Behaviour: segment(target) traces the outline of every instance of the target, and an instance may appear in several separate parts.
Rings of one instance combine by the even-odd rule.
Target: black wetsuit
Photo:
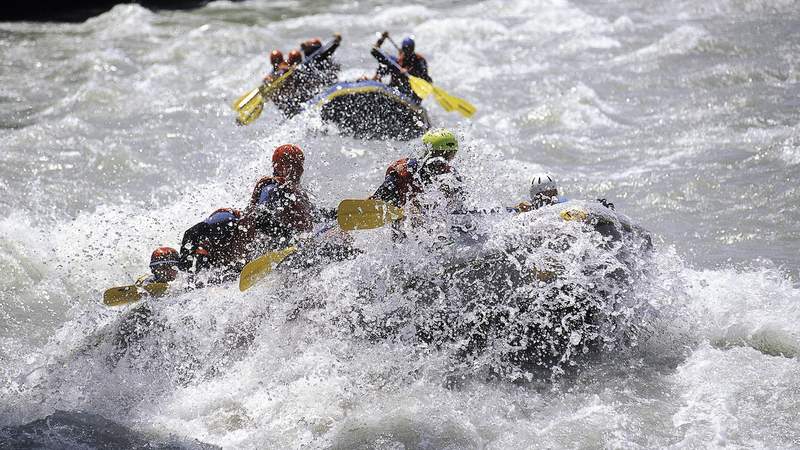
[[[214,213],[205,220],[194,225],[184,233],[180,251],[180,269],[195,273],[210,268],[233,268],[236,258],[237,223],[239,219],[238,214],[227,210],[221,210]]]

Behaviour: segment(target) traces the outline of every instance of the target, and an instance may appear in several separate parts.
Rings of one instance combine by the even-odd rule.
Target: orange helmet
[[[159,266],[168,265],[177,265],[179,262],[179,254],[177,250],[173,248],[169,247],[159,247],[151,253],[150,268],[152,269]]]
[[[276,148],[273,154],[272,160],[273,166],[273,172],[275,176],[287,178],[293,180],[299,180],[303,173],[304,165],[304,155],[302,149],[298,146],[291,144],[285,144]]]
[[[302,60],[302,54],[297,50],[293,50],[289,52],[288,57],[288,61],[287,59],[288,64],[292,65],[300,63]]]
[[[281,51],[276,49],[270,53],[270,62],[273,67],[275,67],[284,62],[284,57]]]

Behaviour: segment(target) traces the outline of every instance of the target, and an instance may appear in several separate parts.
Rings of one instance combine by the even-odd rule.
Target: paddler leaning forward
[[[249,203],[243,212],[232,208],[222,208],[215,211],[207,218],[189,228],[183,235],[180,255],[169,253],[178,263],[172,262],[169,282],[174,280],[175,268],[188,272],[190,284],[196,286],[203,284],[196,276],[201,273],[207,273],[203,281],[215,283],[236,278],[246,262],[266,252],[281,249],[295,244],[300,235],[312,230],[313,206],[300,182],[304,169],[304,155],[301,147],[291,144],[286,144],[275,148],[272,157],[273,175],[263,177],[257,181]],[[155,274],[165,269],[153,268]]]
[[[458,151],[458,142],[455,136],[451,131],[444,129],[433,129],[425,133],[422,138],[422,151],[420,157],[408,157],[396,161],[387,168],[384,181],[370,198],[382,200],[401,208],[414,199],[435,183],[448,200],[457,203],[461,206],[464,194],[461,179],[457,172],[450,163],[455,157]]]

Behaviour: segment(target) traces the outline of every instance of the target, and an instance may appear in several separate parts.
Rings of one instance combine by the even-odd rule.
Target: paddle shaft
[[[387,36],[386,36],[390,43],[399,51],[402,49],[395,43],[391,37],[387,34]]]
[[[275,269],[287,258],[303,248],[300,244],[288,247],[280,250],[269,252],[249,262],[241,271],[239,285],[240,291],[244,291],[248,289]],[[314,234],[314,239],[328,231],[334,228],[336,223],[325,226]]]

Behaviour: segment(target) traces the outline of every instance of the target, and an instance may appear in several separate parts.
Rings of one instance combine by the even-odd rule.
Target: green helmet
[[[444,129],[432,129],[425,133],[421,139],[424,145],[423,158],[434,157],[442,157],[449,161],[453,159],[458,150],[458,143],[456,137],[451,131]]]

